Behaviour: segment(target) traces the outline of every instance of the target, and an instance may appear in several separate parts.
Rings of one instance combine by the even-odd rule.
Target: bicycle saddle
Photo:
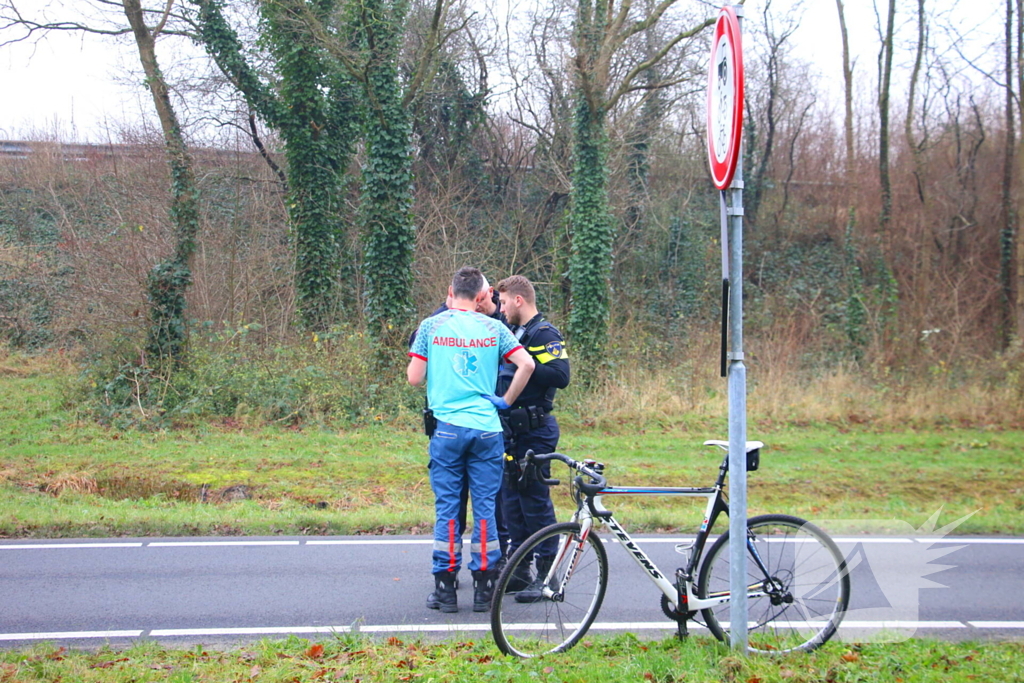
[[[746,441],[746,454],[764,447],[764,443],[759,441]],[[724,450],[728,451],[729,443],[728,441],[718,440],[708,440],[703,443],[703,445],[711,445],[720,447]]]

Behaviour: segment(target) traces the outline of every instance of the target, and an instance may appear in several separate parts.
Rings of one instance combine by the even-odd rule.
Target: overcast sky
[[[148,92],[143,87],[138,57],[131,39],[56,32],[39,42],[14,44],[0,49],[0,139],[58,137],[65,141],[107,141],[110,129],[117,130],[121,122],[136,122],[143,118],[156,122]],[[802,0],[803,21],[794,38],[794,56],[810,64],[822,83],[836,88],[832,94],[837,97],[842,78],[839,28],[834,0]],[[985,51],[1000,39],[1002,2],[998,0],[928,0],[928,6],[957,13],[954,20],[961,29],[970,31],[976,40],[967,49],[977,55],[985,68],[999,62],[996,50]],[[857,76],[865,88],[874,77],[877,43],[874,14],[869,0],[846,0],[848,29],[858,61]],[[749,18],[761,10],[764,0],[748,0],[745,10]],[[899,0],[904,19],[913,11],[910,0]],[[772,0],[777,7],[788,8],[797,0]],[[912,55],[904,49],[903,62],[908,62]]]

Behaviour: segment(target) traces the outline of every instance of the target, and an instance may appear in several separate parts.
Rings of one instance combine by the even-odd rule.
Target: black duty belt
[[[512,408],[508,413],[507,419],[510,430],[515,434],[523,434],[538,428],[543,425],[550,411],[540,406],[528,406],[526,407]]]

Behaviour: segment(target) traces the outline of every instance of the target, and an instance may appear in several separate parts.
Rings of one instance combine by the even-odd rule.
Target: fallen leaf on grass
[[[324,646],[321,644],[316,644],[307,649],[306,656],[312,659],[319,659],[323,654],[324,650]]]
[[[254,665],[250,670],[249,675],[250,679],[254,679],[258,677],[262,671],[260,666]]]
[[[847,652],[842,655],[842,659],[848,662],[855,662],[859,660],[859,655],[853,652]]]
[[[122,662],[129,661],[129,658],[119,658],[121,659],[111,660],[107,661],[96,664],[89,667],[91,669],[104,669],[113,667],[116,664]]]
[[[544,674],[550,674],[554,672],[554,668],[549,666],[544,668],[543,671]]]
[[[387,645],[397,647],[402,645],[403,643],[399,638],[392,636],[386,640]]]
[[[654,677],[653,673],[648,671],[643,674],[643,678],[646,680],[651,681],[655,678]]]

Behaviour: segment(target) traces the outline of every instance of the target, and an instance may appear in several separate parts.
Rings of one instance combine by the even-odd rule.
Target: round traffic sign
[[[709,69],[707,104],[707,123],[708,153],[713,182],[718,189],[723,190],[730,186],[735,172],[741,146],[744,93],[744,78],[741,37],[738,18],[732,7],[727,6],[722,8],[715,26]]]

